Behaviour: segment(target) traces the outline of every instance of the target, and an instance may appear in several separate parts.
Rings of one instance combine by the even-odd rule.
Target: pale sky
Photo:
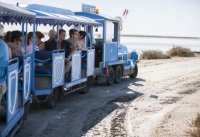
[[[159,35],[182,36],[193,36],[200,37],[200,0],[0,0],[0,1],[12,4],[16,4],[17,2],[21,3],[30,4],[41,4],[49,6],[54,6],[62,8],[69,9],[73,11],[81,11],[81,4],[84,3],[94,5],[100,9],[100,13],[115,17],[116,16],[121,16],[125,8],[129,9],[129,13],[123,24],[123,29],[122,33],[124,34]]]

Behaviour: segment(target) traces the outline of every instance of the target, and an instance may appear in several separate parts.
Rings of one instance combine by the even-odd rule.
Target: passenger
[[[36,44],[39,48],[39,51],[44,51],[45,49],[45,43],[40,40],[43,38],[44,38],[44,34],[39,31],[37,31],[36,34]]]
[[[56,34],[55,30],[51,29],[53,30],[50,30],[48,34],[49,38],[49,40],[45,41],[45,49],[46,51],[50,51],[57,50],[57,45]]]
[[[7,43],[11,42],[11,33],[13,32],[9,31],[8,31],[5,36],[4,39],[5,37],[5,42]]]
[[[29,32],[28,35],[28,44],[27,42],[28,45],[26,50],[27,54],[33,53],[32,52],[33,46],[32,42],[33,44],[33,32]],[[39,48],[36,44],[35,47],[35,51],[39,51]]]
[[[72,45],[71,46],[76,49],[79,48],[78,39],[79,41],[78,36],[79,35],[77,30],[75,29],[70,29],[69,32],[70,38],[66,40],[69,41]]]
[[[78,48],[84,51],[88,50],[86,49],[86,45],[85,41],[86,33],[85,31],[79,31],[78,40],[79,38],[78,42],[79,46]]]
[[[8,53],[8,47],[6,43],[5,43],[3,39],[4,35],[4,28],[0,23],[0,106],[1,104],[1,100],[3,95],[5,94],[6,90],[5,78],[6,76],[6,68],[8,65],[9,56]]]
[[[53,29],[51,30],[50,30],[48,34],[49,38],[49,40],[54,39],[55,39],[57,34],[56,35],[56,31]]]
[[[61,49],[62,45],[67,43],[63,43],[65,42],[66,32],[64,29],[60,29],[59,32],[59,36],[58,45],[58,49]]]
[[[8,47],[9,59],[10,61],[12,58],[12,52],[10,47]]]
[[[11,49],[12,55],[12,57],[19,57],[23,55],[24,51],[23,47],[22,46],[22,33],[19,31],[12,31],[11,36],[11,42],[9,43],[8,44]]]
[[[11,41],[11,31],[8,31],[5,36],[4,39],[6,43],[10,43]],[[9,57],[9,59],[12,59],[12,54],[11,49],[12,48],[8,47]]]
[[[70,42],[66,40],[65,39],[66,35],[66,31],[62,29],[60,30],[59,31],[59,38],[58,45],[59,49],[64,49],[65,51],[66,64],[65,69],[65,77],[68,77],[68,73],[70,69],[72,64],[70,60],[71,57],[76,51],[75,45],[74,47],[73,44]]]

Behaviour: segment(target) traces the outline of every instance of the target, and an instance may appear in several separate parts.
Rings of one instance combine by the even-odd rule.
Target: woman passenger
[[[27,54],[28,54],[32,53],[33,39],[33,32],[29,32],[28,35],[28,44],[27,42],[28,45],[26,50]],[[35,51],[39,51],[39,48],[36,44],[35,47]]]
[[[11,34],[12,32],[11,31],[7,31],[7,32],[4,38],[5,42],[7,43],[11,42]]]
[[[6,68],[8,65],[8,59],[9,61],[8,52],[8,47],[6,43],[4,41],[4,26],[0,24],[0,107],[1,105],[1,100],[3,95],[5,94],[6,90],[5,75],[6,77]]]
[[[87,50],[86,47],[85,39],[86,35],[86,32],[84,31],[79,31],[78,35],[79,33],[78,38],[78,43],[79,47],[78,48],[82,50]]]
[[[8,45],[11,41],[11,31],[8,31],[5,36],[4,39],[4,40]],[[12,59],[12,54],[11,49],[12,48],[8,47],[9,59]]]
[[[45,43],[40,40],[43,38],[44,38],[44,34],[39,31],[37,31],[36,34],[36,44],[39,48],[39,51],[44,51],[45,49]]]
[[[24,51],[24,49],[22,47],[22,33],[19,31],[12,31],[11,36],[11,42],[9,43],[8,44],[10,48],[12,53],[12,57],[19,57],[23,55]]]

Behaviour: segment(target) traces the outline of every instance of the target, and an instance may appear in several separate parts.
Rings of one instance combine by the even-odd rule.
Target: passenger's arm
[[[76,52],[76,47],[72,45],[70,46],[71,50],[71,51],[66,59],[69,60],[70,60],[71,56],[75,54]]]
[[[43,43],[39,45],[39,51],[44,51],[45,49],[45,44]]]
[[[74,55],[76,52],[76,48],[72,48],[72,50],[70,54],[70,56]]]
[[[83,47],[81,47],[82,52],[83,51],[87,51],[87,48]]]
[[[9,46],[8,49],[9,59],[12,59],[12,55],[11,48]]]

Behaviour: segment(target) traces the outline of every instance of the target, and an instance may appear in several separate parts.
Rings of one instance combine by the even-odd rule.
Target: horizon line
[[[146,35],[132,34],[121,34],[121,36],[128,37],[142,37],[157,38],[169,38],[184,39],[200,39],[200,37],[186,36],[175,36],[165,35],[167,36],[163,35]]]

